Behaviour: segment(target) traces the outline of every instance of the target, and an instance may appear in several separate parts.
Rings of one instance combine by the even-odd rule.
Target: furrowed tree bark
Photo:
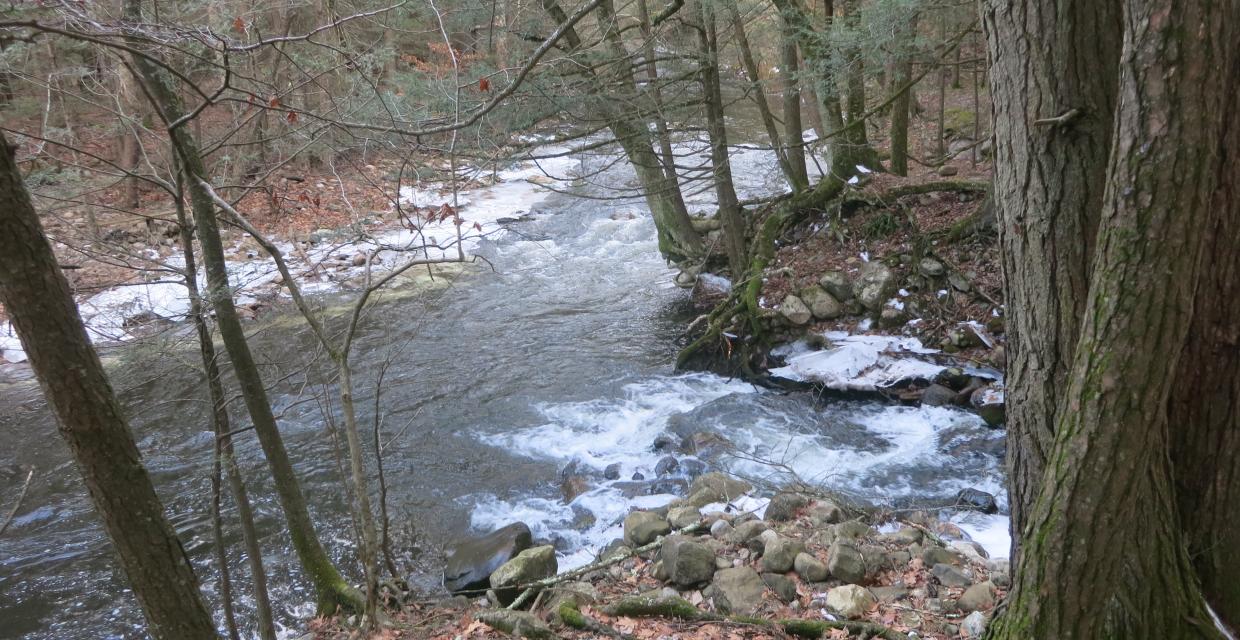
[[[148,631],[156,640],[213,639],[218,637],[210,615],[202,599],[192,565],[165,514],[102,365],[87,336],[70,289],[38,219],[7,139],[0,133],[0,301],[6,309],[56,417],[60,431],[70,447],[90,495],[148,623]]]
[[[186,174],[186,184],[207,277],[208,297],[215,312],[220,334],[229,357],[256,434],[269,464],[281,506],[284,512],[290,539],[306,575],[314,586],[318,611],[322,614],[332,613],[341,607],[362,611],[365,603],[356,590],[346,583],[320,543],[297,477],[279,431],[261,375],[248,345],[244,330],[234,304],[214,203],[199,181],[206,173],[197,144],[184,125],[168,131],[169,138]],[[156,108],[167,123],[176,122],[184,113],[180,98],[165,71],[147,58],[134,55],[132,60]],[[127,17],[140,21],[140,7],[135,0],[127,2]]]
[[[1203,0],[1175,0],[1157,3],[1129,0],[1125,11],[1114,146],[1107,175],[1095,261],[1074,360],[1045,474],[1026,524],[1026,536],[1006,610],[992,623],[987,639],[1155,639],[1222,638],[1209,617],[1179,522],[1170,458],[1167,401],[1178,384],[1175,374],[1193,317],[1195,291],[1207,233],[1219,218],[1211,203],[1219,168],[1218,140],[1223,131],[1225,97],[1217,82],[1216,69],[1230,67],[1237,53],[1236,1],[1221,5]]]
[[[1176,378],[1181,391],[1170,396],[1169,419],[1176,493],[1188,549],[1208,599],[1221,619],[1233,629],[1240,629],[1240,541],[1240,427],[1240,318],[1240,61],[1233,63],[1229,78],[1221,87],[1230,100],[1226,129],[1219,142],[1220,164],[1211,207],[1220,217],[1208,231],[1202,275],[1197,284],[1194,317]]]
[[[1008,470],[1013,539],[1012,560],[1016,564],[1025,524],[1040,484],[1054,433],[1084,310],[1111,141],[1112,120],[1118,85],[1117,63],[1121,46],[1120,1],[1071,2],[1064,0],[983,0],[981,7],[989,51],[995,147],[995,192],[1006,294]],[[1035,125],[1034,121],[1075,110],[1081,115],[1060,126]],[[1036,41],[1039,55],[1028,55]]]

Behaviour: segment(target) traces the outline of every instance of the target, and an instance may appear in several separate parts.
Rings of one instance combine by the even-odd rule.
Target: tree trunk
[[[663,103],[659,81],[658,69],[654,44],[654,32],[646,0],[640,0],[637,4],[644,41],[643,57],[647,78],[649,82],[650,94],[656,113],[655,123],[661,161],[664,174],[666,179],[679,185],[679,177],[676,167],[670,132],[663,111]],[[672,198],[671,204],[677,218],[688,218],[687,208],[682,197]]]
[[[1240,60],[1232,65],[1230,81],[1220,85],[1230,100],[1226,130],[1220,138],[1220,169],[1211,207],[1220,217],[1210,230],[1204,254],[1205,266],[1196,288],[1197,303],[1176,380],[1181,391],[1172,394],[1169,407],[1171,443],[1179,511],[1190,554],[1208,600],[1222,620],[1234,629],[1240,629],[1240,557],[1235,551],[1240,548],[1240,444],[1240,324]]]
[[[1033,506],[1045,467],[1082,318],[1111,142],[1112,117],[1118,86],[1117,65],[1121,42],[1120,3],[1116,0],[1064,3],[1055,0],[984,0],[982,8],[989,49],[995,149],[995,191],[1006,293],[1008,470],[1012,516],[1013,560],[1016,564],[1027,512]],[[1066,113],[1074,108],[1081,114],[1062,126],[1034,126],[1033,121]],[[1042,42],[1041,55],[1026,55],[1029,42]]]
[[[798,76],[800,72],[798,51],[795,35],[786,20],[782,22],[780,78],[782,82],[784,127],[787,144],[787,160],[792,177],[790,181],[795,191],[807,188],[809,184],[805,153],[801,112],[801,99]]]
[[[907,86],[912,79],[912,61],[913,55],[911,51],[903,51],[894,65],[892,87],[899,93],[892,104],[890,146],[890,171],[898,176],[906,176],[908,169],[908,133],[912,87]],[[906,37],[915,36],[917,28],[917,15],[915,12],[905,32]]]
[[[268,461],[287,524],[290,539],[305,572],[315,588],[320,614],[330,613],[343,606],[360,611],[365,607],[358,593],[344,581],[320,543],[303,494],[277,425],[261,375],[250,351],[240,319],[236,312],[214,205],[210,196],[197,181],[207,175],[197,145],[183,125],[168,131],[173,147],[185,171],[191,206],[207,277],[209,299],[215,311],[221,336],[234,368],[241,392],[261,446]],[[133,63],[166,122],[173,123],[184,114],[180,99],[173,87],[168,84],[168,75],[146,57],[132,56]],[[134,17],[138,5],[131,0],[130,18]]]
[[[212,421],[218,449],[218,462],[227,478],[232,499],[237,508],[242,537],[251,574],[251,590],[254,596],[257,630],[261,640],[275,640],[276,636],[261,547],[255,525],[253,508],[236,459],[231,436],[231,423],[227,409],[228,398],[225,392],[216,352],[203,301],[199,293],[192,227],[185,212],[183,198],[178,198],[176,205],[180,239],[185,260],[185,277],[190,303],[190,315],[195,327],[212,410]]]
[[[794,35],[807,66],[818,71],[811,76],[814,81],[814,90],[820,102],[822,116],[829,136],[836,136],[829,144],[831,173],[837,177],[844,179],[856,173],[857,155],[847,139],[847,132],[841,130],[845,128],[836,77],[830,72],[831,52],[817,32],[827,29],[829,23],[821,29],[815,28],[813,18],[800,0],[772,0],[785,23]],[[831,16],[831,2],[827,1],[827,16]]]
[[[751,90],[755,92],[754,99],[780,169],[794,191],[799,191],[808,187],[808,178],[805,173],[803,148],[792,149],[785,146],[784,137],[780,134],[778,125],[770,109],[765,90],[761,81],[760,69],[753,54],[745,30],[743,21],[734,3],[727,3],[727,8],[743,66],[751,84]],[[789,157],[798,153],[801,161],[800,173],[796,170]],[[790,90],[786,83],[783,88],[785,92]],[[800,92],[796,91],[797,99],[800,100]],[[799,141],[794,136],[791,141]]]
[[[710,1],[700,3],[703,28],[700,34],[704,54],[699,60],[699,73],[704,95],[713,179],[718,203],[718,214],[722,224],[725,246],[733,278],[739,278],[747,269],[747,241],[746,226],[734,186],[728,152],[727,134],[724,119],[724,107],[719,78],[719,47],[715,14]]]
[[[134,593],[148,621],[150,635],[160,640],[217,639],[216,629],[202,599],[191,563],[167,519],[100,361],[89,340],[68,285],[38,219],[7,139],[0,133],[0,301],[8,313],[76,461],[94,505],[113,544]]]
[[[1237,52],[1236,13],[1198,0],[1179,0],[1151,5],[1141,0],[1129,0],[1126,11],[1114,141],[1097,239],[1097,257],[1061,414],[1042,483],[1027,520],[1025,538],[1007,607],[988,631],[987,638],[1138,639],[1222,638],[1210,620],[1178,521],[1169,451],[1167,400],[1178,383],[1174,375],[1192,320],[1195,289],[1207,232],[1218,219],[1211,200],[1219,167],[1217,145],[1223,131],[1225,94],[1217,84],[1216,68],[1229,68]],[[1191,46],[1180,46],[1186,33],[1193,34]]]
[[[598,10],[600,23],[606,26],[603,35],[608,51],[620,69],[616,82],[622,89],[605,115],[610,130],[635,169],[656,226],[660,252],[666,258],[679,261],[701,255],[703,248],[702,237],[693,227],[684,203],[678,180],[664,172],[664,161],[653,151],[650,131],[646,121],[627,116],[624,111],[636,104],[636,90],[630,64],[630,58],[616,27],[616,18],[613,3],[609,1],[600,3]],[[563,24],[568,16],[555,0],[541,0],[544,10],[556,24]],[[570,28],[563,34],[571,52],[578,50],[583,42],[575,28]]]

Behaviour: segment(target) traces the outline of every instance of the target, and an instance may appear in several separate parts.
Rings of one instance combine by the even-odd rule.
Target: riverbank
[[[501,561],[488,578],[455,586],[480,590],[432,603],[410,603],[399,611],[376,637],[387,638],[637,638],[906,638],[913,632],[924,638],[978,637],[985,626],[986,616],[1010,584],[1007,561],[993,558],[955,525],[927,512],[895,514],[853,508],[808,487],[779,493],[769,500],[746,499],[750,484],[715,472],[696,478],[688,496],[658,509],[631,512],[624,520],[624,537],[602,551],[594,563],[558,575],[554,547],[532,546],[527,531],[515,526],[478,541],[464,551]],[[331,640],[352,637],[351,619],[316,622],[304,639]]]

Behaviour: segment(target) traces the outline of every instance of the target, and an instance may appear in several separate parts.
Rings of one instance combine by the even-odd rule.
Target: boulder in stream
[[[517,522],[496,530],[486,535],[463,541],[450,550],[444,571],[444,586],[449,592],[456,593],[488,587],[490,575],[502,565],[532,545],[532,533],[525,523]]]

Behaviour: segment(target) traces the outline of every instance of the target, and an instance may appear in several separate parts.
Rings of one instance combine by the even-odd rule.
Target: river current
[[[355,353],[355,379],[364,426],[374,418],[376,378],[384,371],[383,393],[377,404],[382,421],[385,469],[398,555],[412,562],[411,583],[433,589],[441,549],[471,529],[482,532],[518,519],[561,547],[561,568],[587,561],[594,549],[619,535],[619,521],[631,507],[665,503],[672,495],[625,496],[622,487],[636,473],[652,479],[660,457],[651,445],[664,430],[718,432],[747,455],[711,462],[752,478],[771,478],[790,468],[800,476],[878,503],[942,502],[970,485],[1001,495],[1002,432],[990,430],[972,413],[952,409],[897,406],[875,401],[821,399],[805,393],[779,393],[711,374],[672,371],[680,333],[693,312],[657,250],[654,229],[642,201],[544,195],[516,206],[531,217],[481,242],[475,250],[489,262],[458,276],[445,275],[429,293],[386,296],[366,317]],[[17,364],[8,366],[0,387],[0,506],[7,509],[26,477],[22,465],[35,465],[35,478],[10,530],[0,538],[0,639],[143,638],[140,613],[104,537],[74,465],[36,386]],[[168,337],[104,350],[152,478],[203,580],[205,593],[218,610],[209,508],[212,438],[207,426],[205,394],[186,335],[175,331]],[[319,374],[305,371],[318,352],[301,324],[284,311],[256,322],[254,338],[283,432],[326,546],[349,575],[356,576],[352,530],[333,446],[321,418],[333,391]],[[310,612],[310,594],[296,567],[256,440],[246,433],[236,443],[258,516],[280,626],[293,630]],[[229,551],[241,621],[252,609],[233,509],[225,506]],[[590,489],[566,505],[560,490],[560,471],[571,463],[590,480]],[[620,165],[577,189],[604,196],[608,185],[633,184],[632,170]],[[619,480],[603,480],[602,470],[618,463]],[[1003,523],[970,523],[980,536]],[[765,181],[771,162],[747,177]],[[330,293],[319,300],[328,306],[347,298]],[[237,402],[233,417],[242,426],[245,412]]]

